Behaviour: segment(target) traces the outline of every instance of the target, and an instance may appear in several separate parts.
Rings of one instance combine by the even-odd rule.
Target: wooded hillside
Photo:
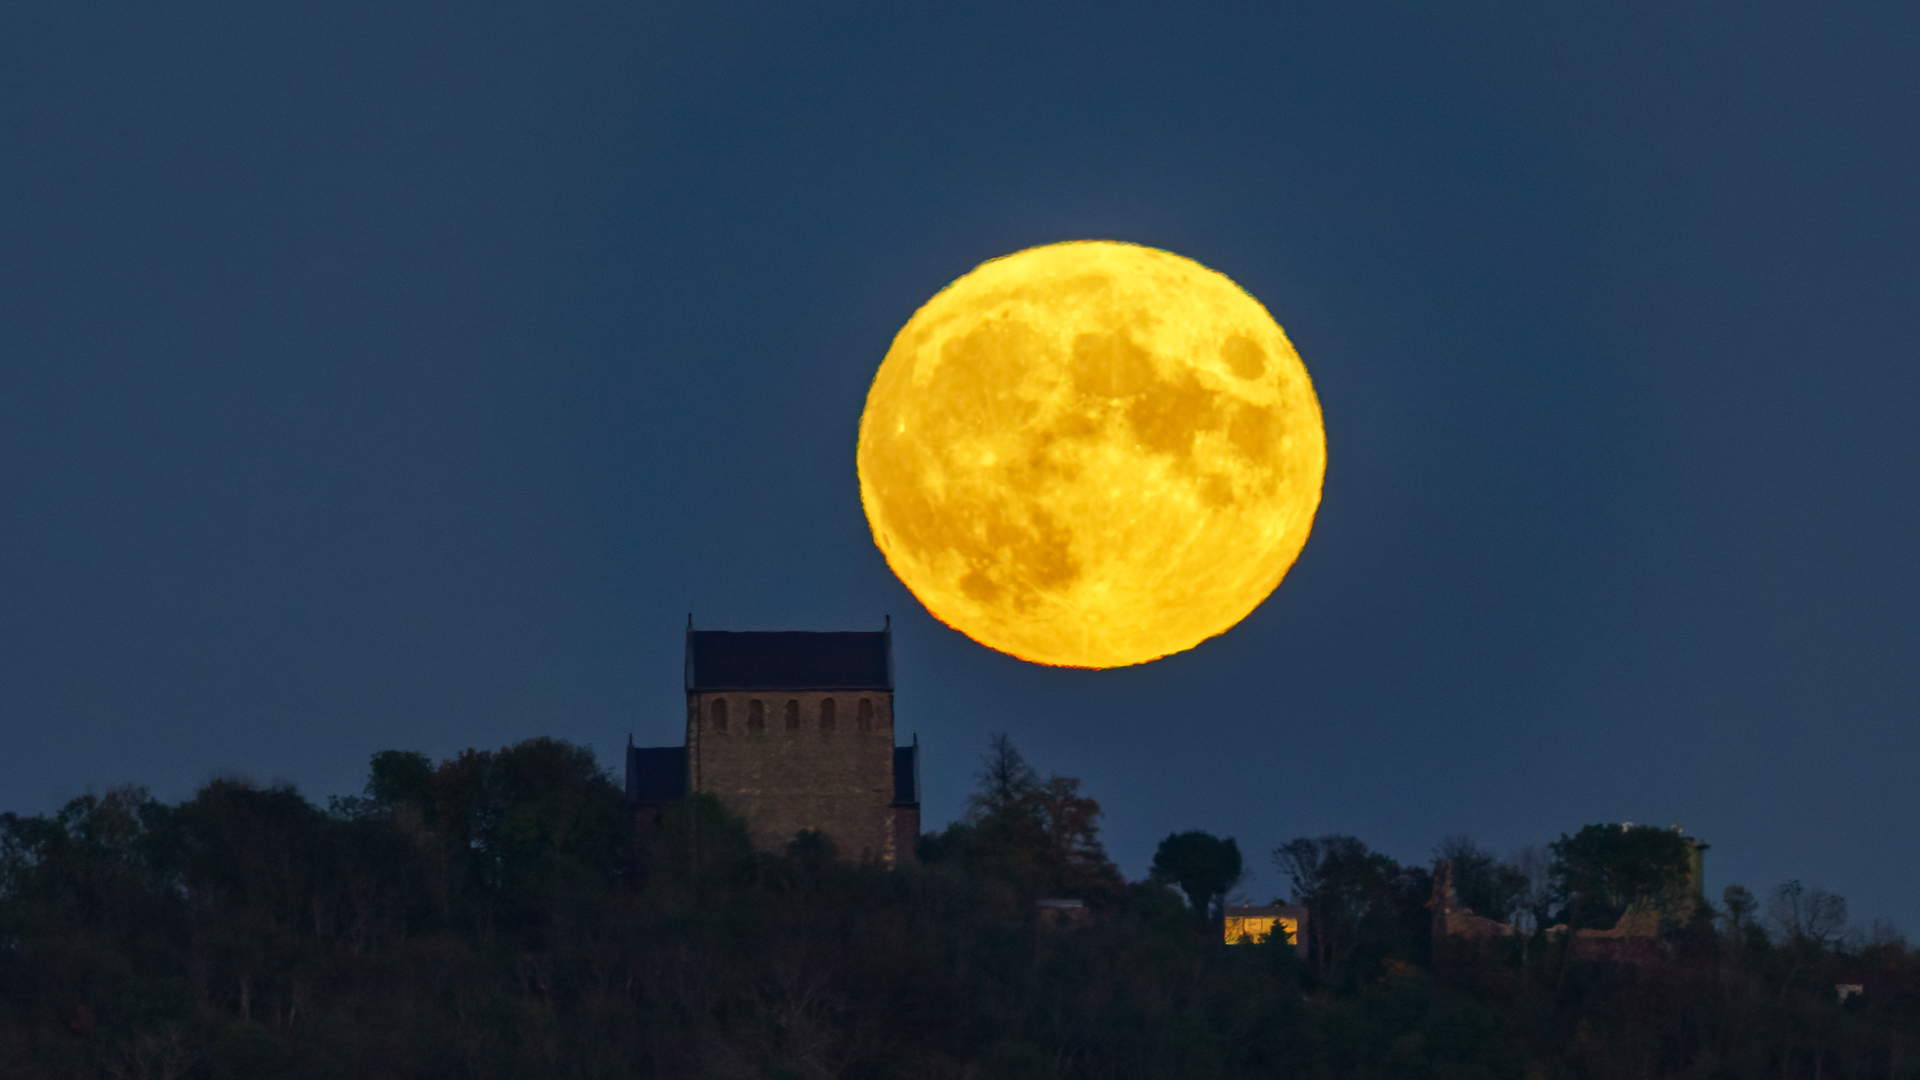
[[[754,853],[739,819],[697,797],[638,837],[618,789],[586,749],[545,738],[434,764],[416,753],[377,754],[365,795],[315,807],[295,791],[221,779],[176,806],[127,788],[75,800],[54,816],[0,816],[0,1078],[842,1077],[846,1078],[1635,1077],[1920,1077],[1920,965],[1901,941],[1849,939],[1801,893],[1783,893],[1768,931],[1749,897],[1667,930],[1656,964],[1575,963],[1563,944],[1528,935],[1448,954],[1434,970],[1427,868],[1401,866],[1347,837],[1293,842],[1298,900],[1319,905],[1326,933],[1306,963],[1282,942],[1224,947],[1213,920],[1165,884],[1122,881],[1098,843],[1099,806],[1069,778],[1035,776],[1005,740],[995,746],[966,819],[921,841],[922,863],[894,868],[840,862],[822,838],[804,834],[781,856]],[[1460,892],[1524,907],[1527,884],[1494,860],[1465,870]],[[1092,916],[1081,926],[1050,925],[1034,903],[1050,895],[1084,898]],[[1833,986],[1845,980],[1866,990],[1842,1004]]]

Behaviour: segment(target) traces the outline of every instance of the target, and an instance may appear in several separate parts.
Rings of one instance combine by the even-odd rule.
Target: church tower
[[[676,801],[687,792],[710,792],[747,820],[755,847],[778,853],[802,829],[826,833],[844,859],[874,858],[887,863],[910,857],[919,831],[917,745],[895,747],[891,631],[846,633],[697,631],[688,628],[685,664],[687,711],[685,748],[628,749],[628,799],[638,807]]]

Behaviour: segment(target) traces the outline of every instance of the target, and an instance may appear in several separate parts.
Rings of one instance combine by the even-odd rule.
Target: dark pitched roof
[[[917,740],[913,745],[895,747],[893,752],[894,806],[910,806],[919,804],[918,747]]]
[[[640,748],[629,746],[627,751],[626,774],[626,793],[628,803],[653,805],[679,802],[686,797],[688,782],[687,751],[685,747]]]
[[[890,632],[733,632],[687,631],[686,686],[688,691],[769,689],[790,690],[892,689]]]

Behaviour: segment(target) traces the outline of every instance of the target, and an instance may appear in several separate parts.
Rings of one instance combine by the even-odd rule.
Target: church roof
[[[892,690],[890,632],[735,632],[687,631],[686,687],[689,692],[728,690]]]
[[[893,752],[894,806],[915,806],[919,805],[918,745],[917,741],[911,745],[895,747]]]
[[[687,752],[685,747],[637,748],[630,745],[627,750],[626,775],[627,801],[631,804],[661,804],[676,803],[686,798],[688,782]]]

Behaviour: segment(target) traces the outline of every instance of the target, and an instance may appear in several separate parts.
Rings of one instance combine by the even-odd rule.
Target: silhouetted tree
[[[1243,879],[1242,857],[1234,838],[1221,839],[1201,831],[1171,834],[1159,844],[1152,865],[1152,879],[1160,883],[1177,886],[1185,894],[1192,909],[1203,918],[1218,917],[1217,907],[1228,892]]]
[[[1385,855],[1374,853],[1353,836],[1329,835],[1316,839],[1298,838],[1272,852],[1275,865],[1292,880],[1294,902],[1308,908],[1311,949],[1320,970],[1329,971],[1346,961],[1359,946],[1368,923],[1394,922],[1398,916],[1395,885],[1402,876],[1401,868]]]
[[[982,756],[980,769],[976,773],[976,789],[966,800],[965,818],[972,823],[1030,815],[1033,811],[1031,798],[1040,783],[1038,775],[1026,761],[1006,732],[991,734],[988,749]]]
[[[1511,921],[1520,907],[1529,887],[1528,875],[1515,866],[1500,860],[1465,835],[1455,835],[1444,839],[1436,850],[1437,857],[1450,860],[1453,870],[1454,891],[1459,904],[1482,916],[1501,921]]]
[[[1806,889],[1797,879],[1779,885],[1769,905],[1769,918],[1785,942],[1809,944],[1816,948],[1823,948],[1836,941],[1845,930],[1848,922],[1847,904],[1844,898],[1821,888]]]
[[[1564,834],[1549,846],[1553,859],[1550,870],[1555,902],[1560,905],[1560,918],[1575,927],[1609,927],[1630,910],[1658,910],[1670,919],[1683,920],[1691,915],[1691,850],[1678,832],[1652,826],[1588,825],[1571,837]]]
[[[977,789],[969,796],[964,819],[940,833],[926,836],[916,848],[921,860],[931,863],[958,860],[972,871],[1018,886],[1027,893],[1065,895],[1100,901],[1112,898],[1124,884],[1099,839],[1100,803],[1079,793],[1079,779],[1054,775],[1042,781],[1006,734],[994,734],[976,775]]]

